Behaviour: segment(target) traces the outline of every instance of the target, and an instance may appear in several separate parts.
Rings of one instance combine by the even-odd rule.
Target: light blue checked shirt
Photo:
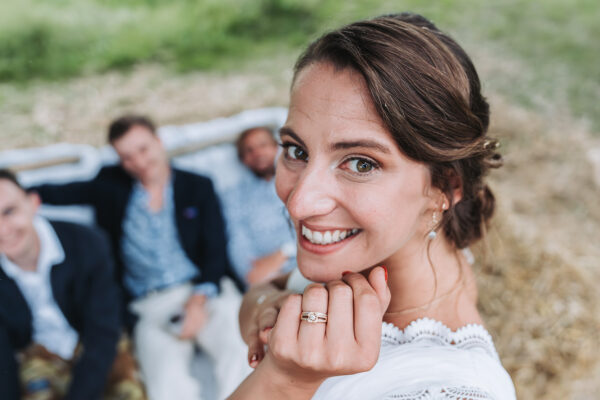
[[[244,279],[252,268],[252,261],[284,248],[289,257],[280,272],[286,272],[292,269],[296,264],[295,252],[296,246],[295,232],[290,221],[284,205],[275,192],[274,179],[267,181],[248,173],[237,186],[223,193],[222,200],[227,231],[229,258],[237,274]]]
[[[125,264],[124,285],[134,297],[140,297],[152,291],[166,288],[176,284],[184,283],[198,276],[199,270],[187,256],[180,243],[175,220],[175,209],[173,194],[173,183],[171,179],[165,187],[163,195],[163,205],[161,209],[155,212],[149,209],[149,195],[139,182],[135,183],[127,206],[123,226],[123,234],[121,242],[121,252]],[[203,283],[196,286],[196,291],[209,297],[214,297],[218,291],[217,287],[212,283]]]

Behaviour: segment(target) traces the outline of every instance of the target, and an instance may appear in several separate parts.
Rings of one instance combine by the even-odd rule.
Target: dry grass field
[[[600,328],[600,314],[598,293],[600,250],[600,187],[594,180],[593,166],[586,156],[590,148],[600,147],[600,142],[586,121],[574,118],[558,103],[536,112],[518,106],[496,92],[488,92],[493,114],[491,134],[501,140],[506,165],[489,176],[499,204],[494,224],[490,229],[487,243],[474,250],[478,259],[476,270],[480,287],[480,305],[504,363],[515,381],[520,399],[593,399],[600,397],[600,345],[597,332]],[[60,83],[41,83],[21,89],[10,85],[0,86],[5,98],[0,115],[3,124],[0,149],[38,146],[63,141],[104,145],[104,130],[109,120],[127,110],[150,114],[160,125],[193,122],[230,115],[245,109],[286,104],[293,57],[281,56],[268,62],[248,63],[235,72],[204,72],[176,75],[158,66],[138,67],[126,73],[109,73],[74,79]],[[509,62],[480,51],[474,57],[484,81],[492,79],[500,67],[512,68]]]

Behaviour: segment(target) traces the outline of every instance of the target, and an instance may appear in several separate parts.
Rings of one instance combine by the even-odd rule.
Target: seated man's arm
[[[91,180],[84,182],[77,182],[60,185],[48,184],[31,187],[28,190],[36,192],[40,195],[43,203],[58,205],[83,204],[91,204],[93,201],[95,191]]]
[[[6,328],[1,320],[0,322],[0,392],[2,395],[2,399],[11,400],[16,400],[20,399],[19,380],[17,373],[18,369],[14,354],[14,350],[11,344],[7,327]]]
[[[72,373],[72,383],[68,393],[67,399],[93,399],[100,398],[105,386],[108,374],[113,363],[121,330],[120,310],[121,304],[121,296],[113,274],[113,262],[109,244],[105,236],[99,232],[95,232],[84,239],[93,239],[86,242],[86,251],[93,262],[86,273],[87,295],[83,310],[83,324],[80,334],[80,340],[83,346],[83,353],[74,366]]]
[[[39,194],[43,203],[55,205],[88,204],[92,204],[98,200],[98,194],[96,178],[93,179],[93,180],[60,184],[48,184],[33,186],[28,188],[28,191],[33,191]]]
[[[287,255],[282,250],[278,250],[274,252],[257,259],[252,262],[252,267],[246,276],[246,279],[250,285],[264,282],[274,277],[283,267],[288,259]]]

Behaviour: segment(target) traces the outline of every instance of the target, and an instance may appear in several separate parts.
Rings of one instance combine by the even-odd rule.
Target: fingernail
[[[271,327],[266,327],[261,331],[266,332],[267,332],[271,330],[273,328]]]
[[[258,356],[255,352],[251,357],[249,361],[249,365],[251,368],[255,368],[257,366],[258,362]]]
[[[344,271],[342,274],[342,276],[344,276],[351,273],[351,271]]]
[[[383,265],[380,266],[384,269],[385,276],[385,280],[387,283],[388,279],[388,272],[387,267],[386,267]]]

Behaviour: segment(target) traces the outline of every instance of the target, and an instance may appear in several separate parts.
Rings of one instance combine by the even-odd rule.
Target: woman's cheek
[[[280,161],[276,171],[275,184],[276,192],[278,196],[282,201],[285,205],[287,203],[287,199],[293,189],[295,182],[295,178],[293,173],[288,170]]]

